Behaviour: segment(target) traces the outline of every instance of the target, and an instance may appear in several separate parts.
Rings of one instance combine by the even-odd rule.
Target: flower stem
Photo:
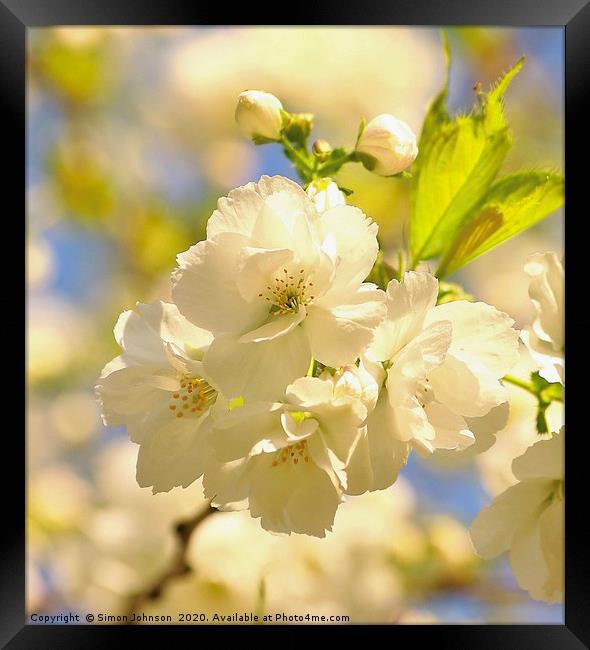
[[[505,375],[502,379],[503,381],[519,387],[536,396],[537,396],[537,392],[531,383],[511,375]]]
[[[318,166],[316,176],[319,178],[330,176],[338,172],[343,165],[350,162],[358,162],[355,150],[347,153],[345,152],[342,156],[334,158],[333,156],[324,163]]]
[[[285,150],[290,154],[291,160],[295,163],[298,170],[304,178],[304,180],[310,181],[314,175],[314,171],[307,160],[300,151],[295,148],[284,134],[281,137],[281,142]]]

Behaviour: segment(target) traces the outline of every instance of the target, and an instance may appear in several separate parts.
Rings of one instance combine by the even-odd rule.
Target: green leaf
[[[522,59],[486,94],[477,92],[480,104],[470,115],[461,115],[451,120],[447,112],[446,103],[448,80],[427,114],[419,144],[419,155],[414,165],[410,193],[410,246],[414,265],[421,260],[429,259],[440,254],[448,242],[452,240],[463,219],[481,199],[495,178],[511,145],[511,138],[503,116],[503,96],[510,82],[522,66]]]
[[[564,199],[564,180],[560,174],[547,171],[521,171],[504,177],[496,181],[488,191],[482,200],[465,219],[456,237],[452,239],[443,255],[436,274],[438,278],[447,276],[478,257],[532,226],[560,207]]]
[[[414,262],[429,259],[439,254],[445,244],[454,234],[463,217],[481,198],[495,177],[510,147],[511,141],[506,129],[488,136],[484,130],[482,121],[469,116],[459,118],[440,130],[430,149],[428,159],[424,161],[411,185],[414,198],[410,224],[410,246]]]
[[[510,70],[502,76],[490,91],[482,107],[486,128],[490,131],[501,129],[505,127],[504,108],[504,95],[512,81],[524,65],[525,57],[523,55],[511,70]]]

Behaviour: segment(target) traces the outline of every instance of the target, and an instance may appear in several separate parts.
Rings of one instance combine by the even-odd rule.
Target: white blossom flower
[[[254,90],[242,92],[239,96],[235,113],[235,119],[243,133],[248,137],[255,138],[263,138],[269,140],[279,140],[281,136],[282,124],[282,105],[278,98],[271,94],[261,91]]]
[[[210,424],[210,411],[217,398],[217,392],[203,369],[202,356],[212,340],[211,334],[189,323],[172,303],[157,302],[152,304],[137,304],[137,312],[126,311],[121,314],[114,328],[114,335],[123,352],[105,366],[96,387],[105,425],[126,425],[132,441],[140,445],[137,467],[137,481],[141,487],[153,486],[153,493],[165,492],[177,486],[186,487],[202,474],[204,465],[203,438]]]
[[[361,134],[356,146],[356,153],[365,167],[377,174],[384,176],[390,176],[400,173],[412,164],[418,153],[415,134],[406,123],[389,114],[381,114],[370,121],[365,127]]]
[[[310,183],[306,190],[307,194],[313,201],[318,214],[322,214],[331,208],[341,205],[346,205],[345,195],[339,188],[337,184],[330,178],[325,178],[315,180]]]
[[[472,417],[481,425],[481,418],[506,400],[506,393],[499,380],[518,359],[518,332],[511,328],[513,322],[508,316],[485,304],[457,301],[437,306],[438,281],[430,274],[419,272],[407,272],[402,283],[392,279],[387,288],[388,315],[378,329],[374,340],[363,358],[363,365],[373,376],[381,389],[377,403],[367,420],[367,433],[359,441],[349,468],[349,494],[359,494],[367,490],[383,489],[393,483],[404,465],[412,448],[427,454],[439,449],[461,450],[474,443]]]
[[[529,257],[525,266],[525,271],[531,279],[529,286],[529,295],[535,307],[537,316],[532,327],[522,332],[521,337],[527,346],[533,358],[541,366],[540,375],[548,381],[564,383],[564,268],[556,253],[552,252],[534,253]]]
[[[482,557],[489,559],[508,551],[513,572],[520,587],[528,591],[533,598],[548,602],[563,602],[564,568],[564,469],[563,448],[565,431],[563,427],[560,433],[547,440],[541,440],[529,447],[525,453],[513,461],[512,469],[519,482],[510,487],[479,513],[472,525],[471,535],[474,546]]]
[[[332,208],[320,217],[312,202],[300,186],[284,177],[262,177],[260,181],[234,190],[218,201],[218,208],[209,219],[207,230],[208,238],[178,256],[179,267],[173,274],[173,296],[181,312],[192,322],[213,332],[215,338],[205,358],[206,369],[228,397],[278,399],[291,381],[306,374],[312,357],[327,366],[336,367],[354,362],[373,339],[375,329],[385,315],[384,292],[363,281],[370,271],[377,255],[377,226],[357,208],[343,205]]]
[[[221,510],[249,509],[254,518],[260,517],[262,527],[270,531],[289,534],[293,532],[322,537],[331,529],[335,514],[347,484],[347,465],[362,430],[362,425],[367,415],[367,408],[352,388],[357,380],[344,371],[334,378],[326,371],[320,378],[308,377],[299,378],[289,386],[281,402],[259,402],[247,403],[215,418],[215,424],[209,439],[214,457],[209,460],[204,479],[205,494]]]
[[[343,366],[337,369],[333,376],[334,388],[335,396],[340,397],[348,396],[352,398],[360,400],[369,412],[373,410],[377,402],[379,394],[379,387],[372,374],[368,372],[362,364],[358,366],[355,365]]]

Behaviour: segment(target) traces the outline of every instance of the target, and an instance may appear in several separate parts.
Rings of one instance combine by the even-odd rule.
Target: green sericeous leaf
[[[472,113],[451,118],[446,107],[446,100],[448,92],[448,73],[443,89],[435,99],[426,116],[419,144],[419,154],[412,170],[413,175],[410,187],[410,245],[413,267],[419,262],[440,255],[447,243],[451,241],[465,217],[481,199],[494,180],[511,145],[511,138],[503,115],[503,96],[511,81],[523,65],[522,57],[517,64],[499,80],[489,93],[478,93],[479,105]],[[448,46],[445,40],[445,52],[449,63]]]
[[[455,237],[450,241],[442,256],[436,275],[440,278],[447,276],[478,257],[532,226],[556,210],[564,203],[564,179],[560,174],[550,171],[536,170],[517,172],[498,179],[489,189],[483,198],[463,221]]]

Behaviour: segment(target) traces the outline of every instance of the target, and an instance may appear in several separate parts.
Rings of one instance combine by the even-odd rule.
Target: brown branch
[[[177,547],[169,565],[152,585],[141,592],[131,595],[128,600],[127,615],[128,620],[133,618],[133,615],[143,603],[160,598],[166,586],[175,578],[191,572],[191,568],[187,561],[188,546],[192,535],[199,525],[209,517],[219,511],[209,504],[205,510],[199,512],[193,517],[177,523],[174,527],[176,537]]]

